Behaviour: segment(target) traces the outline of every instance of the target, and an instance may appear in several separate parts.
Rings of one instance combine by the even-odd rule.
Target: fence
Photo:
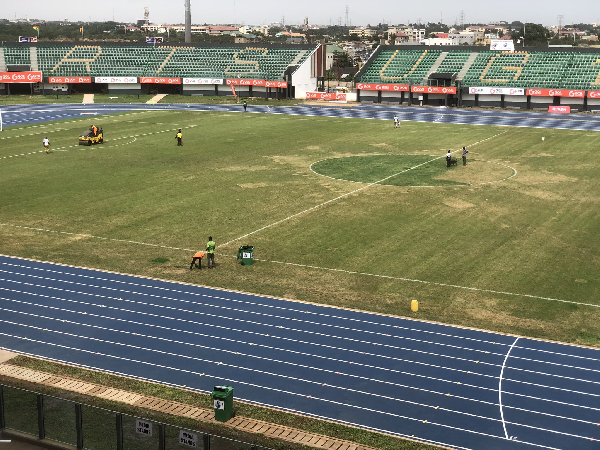
[[[270,450],[265,447],[198,431],[174,426],[105,409],[5,385],[0,385],[0,430],[13,430],[28,434],[39,439],[46,439],[74,446],[78,449],[103,450],[179,450],[192,448],[203,450]]]

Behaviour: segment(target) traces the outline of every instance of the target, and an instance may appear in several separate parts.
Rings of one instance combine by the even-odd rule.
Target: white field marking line
[[[394,177],[410,171],[434,161],[444,158],[444,156],[440,156],[427,161],[386,177],[380,180],[376,181],[344,194],[302,211],[294,214],[270,224],[262,227],[254,231],[228,241],[220,246],[226,246],[231,243],[238,241],[259,232],[271,227],[287,221],[293,218],[304,214],[348,196],[364,190],[388,180]],[[499,136],[508,132],[508,130],[469,145],[469,148]],[[456,149],[453,153],[461,151]]]
[[[142,312],[121,308],[111,307],[57,297],[5,288],[0,288],[2,290],[20,293],[43,298],[55,299],[61,301],[89,306],[95,306],[130,313],[179,321],[196,325],[207,326],[225,330],[251,334],[259,336],[266,336],[266,334],[238,329],[199,322],[155,314],[146,312]],[[424,363],[417,361],[397,358],[368,352],[367,356],[373,356],[385,359],[409,363],[451,371],[464,373],[465,369],[460,369],[437,365]],[[277,338],[288,341],[314,346],[356,353],[362,352],[352,350],[345,348],[286,338],[282,338],[277,336],[270,336],[273,338]],[[510,380],[522,384],[532,384],[536,386],[548,389],[557,389],[579,394],[591,396],[597,396],[599,395],[583,392],[557,388],[550,386],[523,382],[519,380],[514,380]],[[9,299],[4,298],[0,298],[15,303],[20,303],[35,306],[39,306],[32,303]],[[472,375],[496,379],[495,376],[483,374],[469,371]],[[375,368],[386,371],[390,370],[371,365],[364,365],[367,367]],[[286,330],[292,331],[303,332],[303,330],[294,329],[285,327]],[[469,385],[467,386],[481,389],[488,389],[475,385]],[[99,297],[112,299],[111,297],[99,296]],[[40,306],[52,309],[53,307]],[[24,284],[33,285],[30,283],[19,283]],[[191,312],[184,309],[183,312]],[[286,348],[280,351],[288,351]],[[253,343],[249,345],[257,345]],[[149,325],[153,327],[156,325]],[[435,356],[436,354],[430,353]],[[61,308],[56,309],[61,310]]]
[[[164,305],[160,305],[128,299],[124,299],[115,297],[53,287],[37,285],[30,283],[24,283],[11,280],[14,283],[28,285],[35,287],[40,287],[45,289],[92,297],[95,297],[140,305],[155,307],[161,309],[165,309],[188,313],[222,320],[226,320],[260,326],[268,326],[264,323],[216,314],[211,314],[199,311],[185,310],[178,308]],[[389,349],[406,351],[421,354],[435,356],[439,358],[446,358],[457,361],[470,362],[474,362],[474,360],[466,358],[431,352],[392,345],[339,336],[296,328],[288,328],[289,331],[294,331],[300,333],[343,341],[374,345]],[[479,364],[489,366],[496,367],[499,365],[481,361]],[[0,287],[0,290],[11,291],[8,288]],[[38,294],[21,291],[29,295],[38,295]],[[193,303],[189,301],[179,300],[180,302]],[[137,312],[137,314],[146,314],[151,315],[148,313]],[[157,317],[166,318],[168,317],[159,315]],[[141,295],[145,295],[142,293],[135,293]],[[46,297],[40,294],[41,297]]]
[[[55,274],[66,275],[80,278],[91,279],[97,281],[128,285],[173,293],[220,300],[247,305],[265,307],[265,308],[282,310],[288,312],[306,314],[335,319],[396,329],[417,332],[439,336],[460,339],[482,343],[502,346],[507,345],[500,342],[485,340],[416,328],[406,327],[402,326],[347,317],[321,313],[305,310],[260,303],[221,296],[210,295],[198,292],[169,288],[158,286],[119,280],[112,278],[105,278],[48,269],[38,267],[33,270]],[[15,275],[25,276],[33,278],[47,279],[49,278],[30,274],[4,270],[0,270],[0,272]],[[0,262],[1,265],[20,268],[31,269],[30,266],[5,262]],[[54,280],[70,284],[80,284],[85,286],[88,284],[69,281],[65,279],[57,278]],[[389,333],[370,332],[381,336],[390,337]],[[104,289],[118,291],[118,289],[105,286],[96,286]],[[268,298],[260,295],[252,295],[259,298]],[[164,283],[173,284],[178,284],[174,282],[167,281]],[[323,308],[332,308],[325,305]],[[205,303],[208,307],[213,305]],[[570,356],[567,354],[560,354],[564,356]],[[149,294],[148,295],[154,296],[157,294]]]
[[[508,168],[512,170],[513,174],[502,179],[501,179],[472,185],[478,186],[502,182],[512,178],[517,175],[517,170],[509,165],[503,163],[478,159],[470,161],[477,161],[500,165]],[[316,175],[328,178],[337,181],[342,181],[351,183],[364,184],[364,182],[336,178],[316,172],[313,168],[314,165],[326,160],[348,158],[347,156],[339,156],[341,157],[330,158],[326,158],[315,162],[310,165],[309,170],[313,172]],[[464,187],[466,184],[458,184],[453,186],[443,185],[436,186],[434,185],[403,185],[399,186],[391,185],[381,185],[384,186],[406,188],[441,188],[460,187]],[[435,155],[405,155],[374,154],[376,155],[351,155],[350,157],[386,156],[428,156],[432,157]],[[436,158],[440,160],[440,157]]]
[[[184,388],[188,390],[205,393],[211,393],[209,391],[192,386],[188,386],[130,374],[123,372],[115,371],[79,363],[21,351],[22,350],[0,347],[3,349],[25,355],[71,365],[88,369],[137,379],[179,388]],[[61,348],[65,348],[86,353],[92,353],[110,358],[132,362],[138,362],[142,364],[169,369],[185,373],[198,374],[197,372],[150,363],[102,353],[95,353],[88,350],[73,348],[62,345],[33,340],[28,338],[17,338]],[[382,411],[343,403],[311,396],[312,399],[343,406],[348,406],[352,408],[364,410],[413,421],[425,422],[420,418],[418,419]],[[271,387],[259,385],[229,378],[217,377],[212,377],[219,381],[224,381],[288,394],[296,396],[304,396],[304,394],[299,394]],[[490,437],[498,439],[505,439],[500,436],[486,434],[481,432],[454,427],[448,425],[432,422],[426,422],[431,425],[435,425],[456,430]],[[239,400],[254,404],[269,406],[275,409],[299,413],[303,412],[294,408],[285,407],[263,403],[249,399],[240,398]],[[518,442],[541,448],[547,448],[553,450],[557,450],[538,444],[530,443],[523,441]],[[322,418],[336,422],[340,422],[338,419],[322,416]],[[371,427],[356,424],[357,427],[365,429],[375,429]],[[384,432],[396,435],[401,435],[401,433],[382,430]],[[321,417],[321,416],[311,413],[303,413],[315,417]],[[206,374],[201,372],[200,377]]]
[[[44,329],[38,326],[26,325],[4,320],[0,320],[2,322],[35,330],[46,331],[69,337],[121,346],[134,349],[137,351],[142,350],[152,353],[171,356],[187,360],[192,360],[215,365],[221,365],[229,368],[262,374],[311,385],[323,385],[318,381],[305,379],[237,365],[224,363],[214,360],[202,358],[155,349],[103,339],[78,335],[73,333]],[[327,387],[355,394],[365,395],[391,401],[408,404],[435,410],[435,406],[375,393],[334,385],[327,383]],[[507,422],[513,425],[545,432],[583,439],[590,439],[584,436],[513,422]],[[438,410],[442,410],[454,414],[500,423],[499,419],[461,411],[437,407]],[[201,375],[197,372],[156,364],[145,361],[131,359],[114,355],[103,355],[125,360],[193,374]],[[50,342],[12,335],[7,333],[0,333],[1,335],[48,345],[53,345],[71,350],[92,352],[87,350],[56,344]],[[305,394],[286,390],[274,389],[274,390],[296,396],[305,396]],[[328,399],[316,397],[311,395],[310,398],[330,403],[337,403]],[[353,408],[363,408],[356,405],[348,404],[342,404]],[[266,386],[254,385],[263,389],[271,389]],[[403,418],[412,418],[399,416]]]
[[[387,275],[373,274],[364,272],[352,271],[342,269],[322,267],[296,263],[272,260],[264,260],[255,258],[256,261],[287,265],[318,270],[323,270],[344,273],[354,275],[361,275],[394,280],[418,283],[443,287],[448,287],[473,291],[522,297],[543,300],[560,302],[570,304],[600,308],[600,304],[592,304],[565,300],[549,297],[537,296],[529,294],[516,293],[479,288],[456,285],[445,283],[435,282]],[[15,225],[5,224],[8,226],[13,226]]]
[[[503,428],[506,440],[508,436],[506,428],[506,424],[504,418],[503,408],[502,403],[502,382],[504,369],[506,365],[506,362],[513,348],[517,342],[519,338],[517,337],[507,352],[504,359],[500,373],[498,387],[499,402],[498,402],[500,410],[500,414]]]
[[[333,268],[315,266],[311,265],[280,261],[259,259],[255,258],[256,261],[277,264],[287,265],[310,269],[365,276],[430,285],[433,286],[448,287],[476,292],[481,292],[536,299],[591,307],[600,308],[600,304],[594,304],[572,301],[549,297],[539,296],[528,294],[510,292],[456,285],[445,283],[429,281],[386,275],[376,274]],[[196,252],[198,249],[190,249],[130,240],[103,237],[86,234],[76,233],[46,229],[4,223],[0,223],[0,226],[4,226],[35,231],[83,237],[145,246],[190,252]],[[217,254],[220,256],[229,256],[222,254]]]
[[[479,349],[414,338],[403,336],[391,336],[387,333],[360,329],[337,325],[277,315],[224,306],[216,304],[204,303],[204,306],[211,308],[222,309],[234,312],[240,312],[243,314],[251,314],[288,321],[295,321],[306,324],[324,327],[328,329],[332,328],[382,337],[416,342],[462,350],[501,356],[503,354]],[[112,292],[139,295],[164,300],[169,300],[186,303],[190,303],[190,301],[156,294],[147,293],[143,293],[122,289],[113,288],[105,286],[64,280],[59,278],[51,278],[16,272],[10,272],[0,269],[0,273],[4,273],[26,277],[30,279],[48,280],[67,284],[102,290],[107,290]],[[31,283],[25,283],[15,280],[0,278],[0,281],[13,282],[13,283],[31,285]],[[221,300],[230,300],[224,297],[219,297],[202,295],[211,298],[215,298]],[[46,288],[53,290],[62,290],[61,288],[53,287]],[[35,286],[45,288],[46,286],[40,284]],[[258,304],[247,302],[254,306]]]
[[[57,128],[46,131],[45,131],[37,133],[32,133],[13,136],[10,136],[0,137],[0,140],[14,139],[21,138],[29,136],[41,135],[54,133],[56,132],[69,130],[69,128]]]
[[[477,349],[448,344],[403,336],[391,336],[387,333],[373,331],[330,324],[263,313],[230,307],[226,307],[219,305],[204,303],[204,306],[247,314],[249,313],[284,320],[295,320],[301,323],[332,328],[384,337],[389,337],[396,339],[416,342],[462,350],[484,353],[499,356],[503,354],[481,349]],[[140,294],[138,292],[99,285],[70,281],[58,278],[51,278],[35,275],[17,272],[11,272],[0,269],[0,273],[4,273],[31,278],[54,281],[62,283],[90,288],[108,290],[113,292],[122,293]],[[512,357],[515,359],[542,364],[546,364],[573,369],[600,373],[600,370],[589,368],[524,357]],[[182,301],[186,303],[190,302],[177,298],[166,297],[161,295],[145,293],[144,296],[167,300]],[[217,297],[204,294],[203,296],[220,300],[231,300],[225,297]],[[237,303],[265,306],[252,302],[237,301]],[[0,280],[22,284],[21,282],[15,280],[3,279]],[[528,372],[530,370],[515,368],[515,370]],[[294,312],[303,312],[298,310],[291,310]],[[188,293],[191,295],[199,295],[194,293]],[[497,345],[509,345],[500,343]],[[533,373],[545,373],[536,371]],[[44,288],[43,284],[38,286]],[[145,286],[151,289],[152,286]],[[52,287],[51,289],[60,289]],[[496,345],[495,341],[492,345]]]
[[[151,135],[159,134],[173,131],[179,128],[173,128],[175,129],[170,129],[141,134],[129,136],[125,136],[114,138],[110,140],[108,145],[101,144],[101,148],[112,148],[133,143],[137,140],[137,137]],[[75,148],[79,148],[80,150],[86,150],[88,146],[84,146],[84,148],[80,148],[81,146],[78,144],[69,146],[51,149],[51,152],[56,151],[68,151],[67,149]],[[3,159],[40,153],[44,153],[44,149],[39,151],[33,152],[7,156],[0,158]],[[117,144],[110,145],[114,141],[127,139],[132,138],[133,140],[128,142]],[[198,125],[193,124],[186,127],[187,128],[192,128]]]
[[[447,393],[388,381],[351,374],[347,374],[304,364],[300,364],[273,358],[262,357],[257,355],[214,347],[138,333],[67,320],[4,308],[0,308],[0,310],[28,316],[38,318],[108,331],[173,343],[185,345],[263,360],[310,369],[331,374],[335,373],[353,378],[439,395],[447,397]],[[15,300],[14,302],[80,315],[86,315],[90,317],[119,321],[128,324],[142,325],[148,327],[155,327],[151,324],[122,319],[90,313],[24,302]],[[516,407],[509,408],[532,414],[537,414],[596,426],[596,421],[590,421]],[[249,344],[249,342],[161,326],[157,326],[156,328],[204,337],[227,341],[238,344]],[[261,344],[250,343],[250,345],[275,350],[338,362],[349,363],[341,359],[320,356]],[[496,405],[496,403],[452,394],[452,398],[489,405]],[[375,368],[386,371],[414,376],[415,374],[358,363],[348,362],[360,367]],[[455,384],[457,382],[422,375],[415,375],[419,377],[451,384]],[[486,390],[494,389],[461,383],[461,385]]]

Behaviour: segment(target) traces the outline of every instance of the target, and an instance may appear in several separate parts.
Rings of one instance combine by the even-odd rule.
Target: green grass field
[[[600,250],[598,133],[589,132],[403,122],[401,130],[384,121],[253,114],[150,111],[95,118],[105,133],[105,144],[92,147],[78,146],[77,136],[89,126],[89,118],[43,125],[6,128],[0,135],[0,253],[218,287],[593,346],[600,346]],[[192,252],[204,248],[210,234],[217,242],[217,270],[189,271]],[[456,150],[469,145],[469,165],[446,169],[444,157],[447,149]],[[239,245],[255,245],[256,265],[240,266],[235,259]],[[175,132],[182,127],[185,146],[176,147]],[[43,153],[42,138],[50,137],[52,154]],[[409,303],[418,299],[420,310],[412,314]]]

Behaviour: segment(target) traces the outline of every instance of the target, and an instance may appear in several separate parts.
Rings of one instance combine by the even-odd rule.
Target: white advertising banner
[[[514,41],[512,40],[507,40],[501,39],[503,40],[491,40],[490,46],[490,50],[505,51],[514,52],[515,48],[514,47]]]
[[[497,95],[525,95],[525,88],[516,88],[494,87],[469,87],[469,93],[472,94]]]
[[[219,85],[224,83],[224,79],[220,79],[198,78],[183,78],[183,84],[196,85]]]
[[[107,83],[109,84],[114,83],[118,83],[133,84],[138,83],[138,78],[136,77],[95,77],[95,83]]]

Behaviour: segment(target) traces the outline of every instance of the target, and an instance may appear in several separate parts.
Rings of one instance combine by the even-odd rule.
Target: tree
[[[524,46],[530,46],[547,47],[550,34],[549,30],[542,26],[537,24],[530,23],[526,23],[520,30],[512,34],[513,39],[520,39],[523,45],[523,32],[524,34]]]

